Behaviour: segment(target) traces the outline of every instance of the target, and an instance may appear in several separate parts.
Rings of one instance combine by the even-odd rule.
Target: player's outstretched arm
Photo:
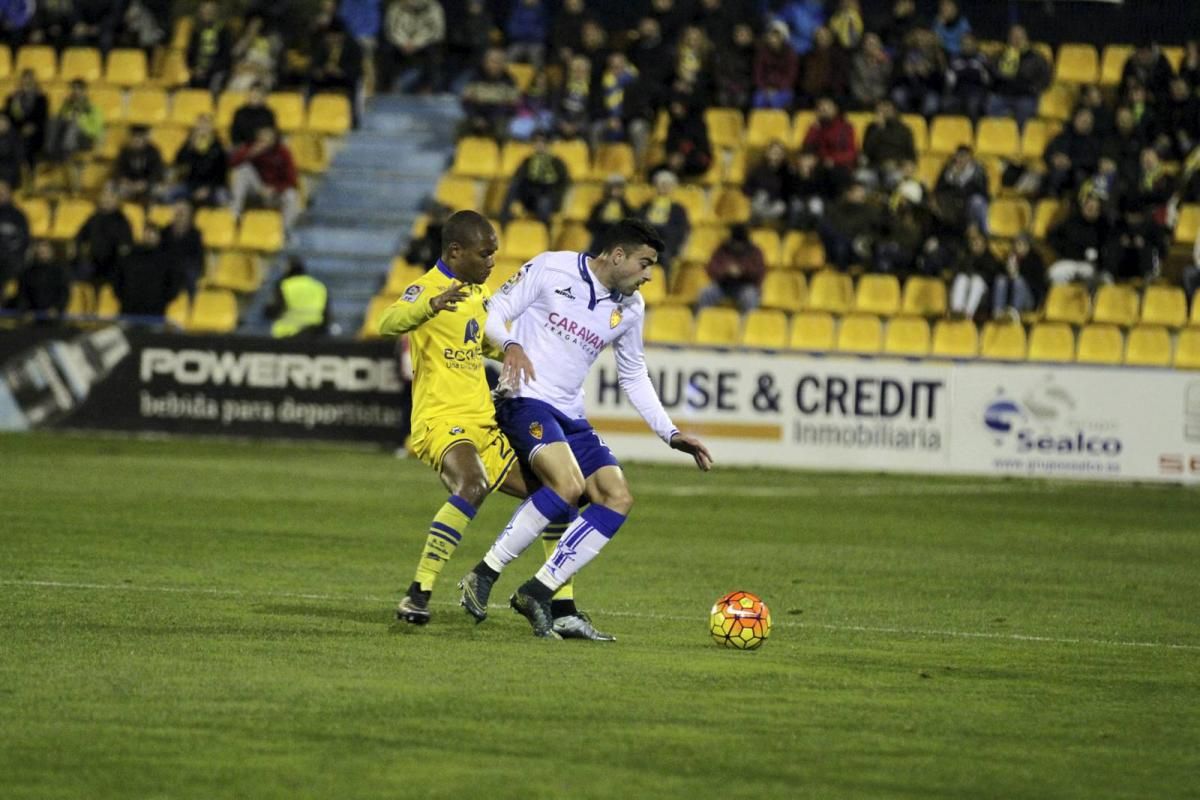
[[[384,336],[398,335],[411,331],[444,310],[455,311],[458,303],[466,299],[468,295],[462,284],[457,281],[452,281],[449,287],[441,293],[427,298],[422,298],[423,287],[418,284],[411,285],[397,301],[384,312],[379,325],[380,334]]]
[[[700,439],[677,431],[671,438],[669,444],[672,449],[692,455],[698,468],[704,471],[709,471],[713,465],[713,460],[707,448]]]

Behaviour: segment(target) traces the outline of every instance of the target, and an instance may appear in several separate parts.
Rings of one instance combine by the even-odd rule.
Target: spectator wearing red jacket
[[[269,126],[259,129],[253,142],[240,145],[232,152],[229,163],[232,170],[232,196],[231,209],[235,217],[240,217],[251,194],[268,205],[281,210],[286,231],[290,230],[300,213],[297,170],[291,152],[280,140],[277,131]]]
[[[754,83],[753,108],[767,108],[790,109],[793,100],[800,59],[788,44],[788,27],[783,21],[775,21],[769,26],[755,53],[753,68]]]
[[[766,269],[763,253],[749,238],[749,231],[746,225],[738,224],[731,228],[730,238],[719,246],[711,257],[706,270],[712,283],[701,292],[697,304],[697,309],[717,305],[727,298],[733,300],[742,313],[758,308],[761,297],[760,292]]]
[[[818,169],[822,172],[829,185],[836,189],[835,195],[848,184],[858,159],[858,149],[854,129],[844,117],[835,101],[827,97],[819,99],[816,107],[817,119],[810,127],[803,142],[802,151],[816,156],[818,160]]]

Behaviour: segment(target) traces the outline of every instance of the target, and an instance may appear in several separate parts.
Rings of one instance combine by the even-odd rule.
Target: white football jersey
[[[512,396],[539,399],[573,418],[584,418],[584,382],[590,368],[604,348],[612,344],[622,390],[648,424],[667,443],[676,431],[649,379],[645,362],[642,332],[646,307],[640,294],[622,295],[604,288],[591,271],[586,254],[568,251],[542,253],[524,266],[490,300],[486,334],[500,347],[515,342],[521,345],[533,364],[537,380],[512,388]],[[512,321],[511,333],[505,326]]]

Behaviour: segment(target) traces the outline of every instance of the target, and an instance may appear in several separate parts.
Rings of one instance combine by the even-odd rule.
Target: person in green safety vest
[[[327,333],[329,318],[329,300],[327,287],[318,280],[308,275],[302,260],[291,256],[288,265],[288,271],[275,288],[275,297],[266,310],[267,317],[274,320],[271,331],[273,337],[280,338],[300,335],[307,336],[319,336]]]

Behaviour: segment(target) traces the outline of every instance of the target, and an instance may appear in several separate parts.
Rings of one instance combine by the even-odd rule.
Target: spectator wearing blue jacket
[[[21,43],[26,29],[29,25],[33,17],[35,8],[34,0],[0,0],[0,41],[14,47]]]
[[[797,54],[803,56],[812,49],[816,30],[824,26],[826,17],[822,0],[790,0],[780,8],[777,17],[788,25],[790,33],[790,45]]]
[[[969,21],[961,14],[957,0],[940,0],[938,13],[933,24],[933,30],[942,48],[951,56],[958,56],[962,49],[963,37],[972,30]]]
[[[542,65],[549,26],[549,12],[545,0],[515,0],[506,25],[506,30],[509,46],[509,59],[513,61],[533,63],[536,67]]]
[[[374,63],[382,21],[382,13],[381,0],[340,0],[338,15],[349,35],[356,40],[363,54],[362,74],[364,91],[368,95],[373,94],[375,85],[375,72]]]

